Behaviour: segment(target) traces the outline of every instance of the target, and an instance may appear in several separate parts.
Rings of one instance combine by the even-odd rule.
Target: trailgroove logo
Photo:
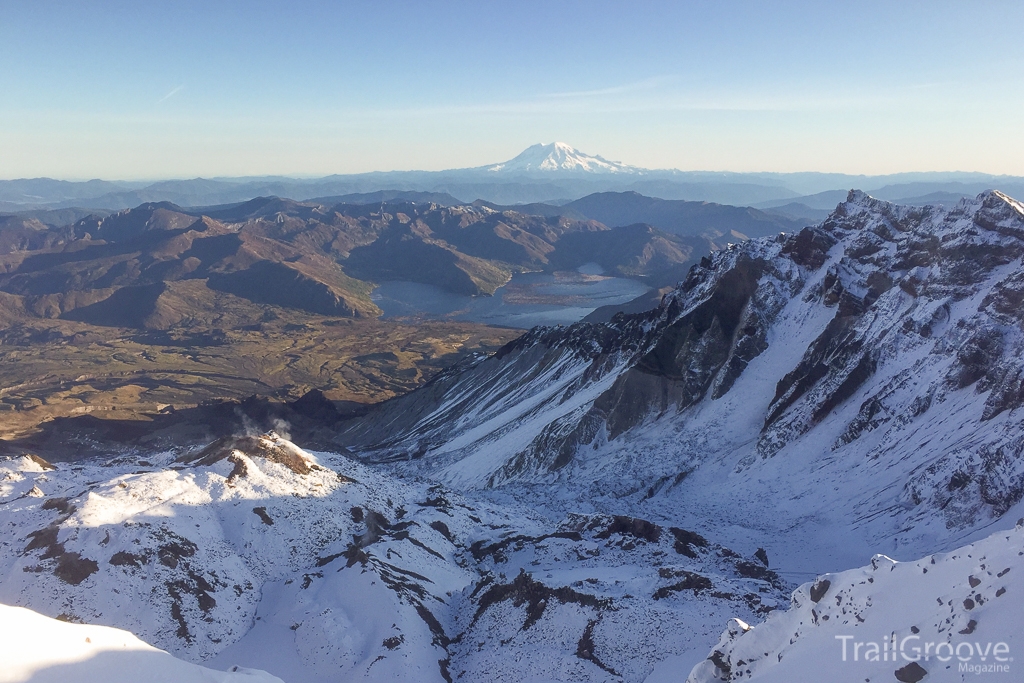
[[[853,635],[836,635],[834,639],[842,641],[842,662],[856,661],[875,662],[882,661],[925,662],[933,660],[945,663],[957,659],[959,672],[976,674],[989,673],[1009,673],[1012,660],[1009,646],[1006,642],[986,643],[964,641],[957,643],[923,641],[919,635],[909,635],[899,640],[894,633],[880,641],[855,641]]]

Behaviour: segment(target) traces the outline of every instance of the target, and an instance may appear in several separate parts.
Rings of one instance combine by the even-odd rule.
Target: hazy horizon
[[[79,183],[94,181],[134,184],[158,183],[174,181],[205,180],[226,182],[271,179],[279,178],[298,181],[317,180],[333,176],[403,173],[440,173],[463,170],[474,167],[431,169],[418,168],[400,169],[375,169],[345,173],[263,173],[256,175],[178,175],[127,177],[71,176],[58,177],[51,175],[19,176],[0,176],[0,181],[39,180],[43,179]],[[645,171],[669,172],[673,171],[698,174],[732,174],[757,176],[815,174],[860,177],[867,179],[908,175],[912,176],[929,174],[942,175],[974,175],[1009,178],[1024,178],[1024,171],[1020,175],[1009,173],[1003,174],[972,170],[952,170],[942,169],[922,171],[914,169],[889,173],[848,173],[841,171],[822,171],[811,169],[788,171],[756,170],[752,171],[736,171],[729,169],[644,168]]]
[[[87,182],[91,181],[120,182],[132,184],[195,180],[206,180],[227,182],[268,179],[317,180],[332,176],[410,173],[445,173],[485,167],[507,161],[516,155],[511,153],[507,158],[467,167],[457,167],[436,169],[418,168],[408,168],[372,169],[342,173],[266,173],[250,175],[191,175],[136,177],[67,176],[63,177],[47,176],[14,176],[0,177],[0,181],[48,179],[69,182]],[[648,168],[633,164],[627,159],[610,159],[606,160],[637,166],[641,171],[662,172],[678,172],[690,174],[723,174],[777,176],[809,174],[838,175],[868,179],[886,177],[931,175],[948,176],[982,176],[1020,178],[1024,175],[991,173],[977,170],[944,169],[924,170],[913,169],[888,173],[849,173],[841,171],[822,171],[814,169],[787,171],[762,170],[738,171],[727,169]],[[605,156],[596,151],[592,156]],[[576,149],[590,155],[591,151]]]
[[[580,150],[645,168],[741,172],[818,172],[866,175],[955,170],[1024,176],[1024,140],[1017,121],[1024,102],[1024,47],[1017,34],[1024,6],[1016,2],[952,3],[756,3],[654,2],[627,8],[611,3],[521,3],[511,7],[457,3],[176,3],[172,6],[104,0],[87,5],[63,2],[14,3],[0,28],[0,103],[0,178],[120,179],[128,181],[195,177],[320,176],[394,170],[448,170],[504,161],[535,142],[564,140]]]

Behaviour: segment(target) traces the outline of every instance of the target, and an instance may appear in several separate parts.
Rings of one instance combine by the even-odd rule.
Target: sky
[[[319,176],[336,173],[469,167],[504,161],[535,142],[565,141],[584,152],[647,168],[746,171],[817,171],[877,174],[910,171],[973,171],[1024,176],[1024,1],[764,2],[604,2],[600,0],[435,1],[119,1],[0,0],[0,178],[141,179],[265,175]]]

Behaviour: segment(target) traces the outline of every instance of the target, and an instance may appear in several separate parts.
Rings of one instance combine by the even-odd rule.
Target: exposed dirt
[[[35,550],[43,550],[39,560],[55,560],[52,570],[55,575],[63,581],[72,585],[78,585],[99,569],[96,560],[84,557],[79,552],[67,552],[63,543],[58,541],[59,525],[76,509],[67,503],[66,499],[53,499],[59,502],[53,505],[44,504],[43,508],[67,510],[66,514],[47,527],[28,534],[29,542],[22,553],[26,555]],[[46,564],[38,567],[38,571],[45,571]]]
[[[145,555],[135,554],[125,551],[119,551],[110,558],[109,563],[115,566],[131,566],[139,569],[144,564],[148,564],[148,559]]]
[[[107,452],[118,445],[149,449],[210,442],[222,436],[276,428],[276,419],[288,423],[292,437],[302,437],[304,445],[317,445],[316,425],[356,414],[369,405],[408,392],[469,353],[494,351],[519,333],[473,324],[428,322],[414,326],[383,321],[328,318],[264,306],[264,320],[227,329],[199,325],[156,332],[97,327],[63,320],[22,320],[0,330],[0,455],[30,455],[41,467]]]
[[[54,574],[59,578],[65,582],[72,585],[78,585],[90,575],[98,570],[98,563],[94,560],[83,557],[78,552],[66,552],[59,557],[57,565],[54,570]]]

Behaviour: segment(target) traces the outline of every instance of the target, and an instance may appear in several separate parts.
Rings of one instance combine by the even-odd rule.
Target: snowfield
[[[752,552],[762,544],[792,577],[858,565],[877,551],[907,559],[971,542],[1024,495],[1024,431],[1019,414],[1024,400],[1024,214],[1019,203],[994,191],[951,207],[900,207],[854,191],[828,220],[797,235],[752,240],[706,258],[653,313],[622,317],[606,324],[534,329],[495,356],[438,377],[430,386],[384,404],[350,427],[339,440],[365,460],[457,487],[490,489],[493,496],[541,506],[554,515],[589,509],[678,521],[709,531],[719,541]]]
[[[64,620],[118,626],[188,661],[223,669],[238,665],[266,670],[286,681],[519,680],[525,675],[580,681],[643,681],[658,660],[685,655],[695,663],[719,635],[718,614],[729,613],[755,620],[784,603],[786,584],[757,557],[744,557],[692,531],[624,516],[573,514],[555,522],[525,507],[470,498],[428,481],[402,480],[338,454],[308,453],[274,434],[216,443],[198,453],[152,455],[141,468],[136,457],[67,466],[24,457],[0,464],[5,536],[0,548],[0,602],[28,607]]]
[[[72,624],[48,618],[24,608],[0,605],[0,682],[5,683],[65,683],[70,680],[79,683],[137,683],[141,681],[156,683],[281,683],[280,679],[261,671],[236,667],[226,672],[216,671],[180,660],[143,642],[129,632],[101,626]]]

